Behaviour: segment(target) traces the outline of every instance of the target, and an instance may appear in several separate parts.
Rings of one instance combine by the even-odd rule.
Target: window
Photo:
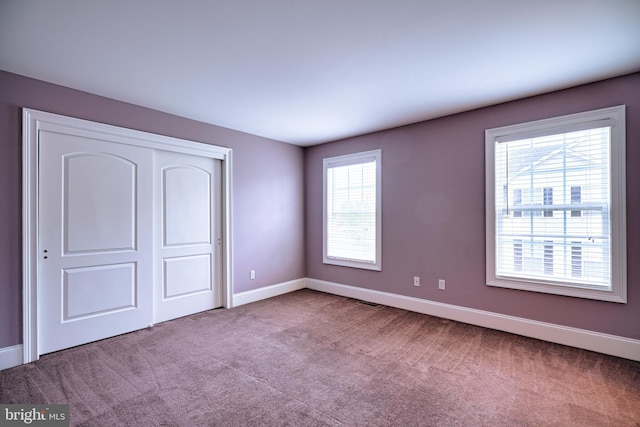
[[[571,204],[580,204],[581,202],[581,187],[579,186],[572,186],[571,189]],[[581,217],[581,211],[579,210],[572,210],[571,212],[571,216],[574,217]]]
[[[514,257],[513,261],[514,265],[514,271],[519,272],[523,271],[523,260],[522,245],[522,241],[520,240],[515,240],[513,245],[514,247]]]
[[[522,205],[522,189],[515,189],[513,190],[514,194],[513,197],[514,201],[513,204],[514,206],[518,206]],[[522,211],[518,210],[514,210],[514,217],[522,217]]]
[[[553,262],[554,250],[553,241],[545,240],[544,251],[544,275],[553,275]]]
[[[625,107],[619,106],[583,113],[486,130],[486,201],[487,285],[626,303],[625,154]]]
[[[551,187],[546,187],[544,188],[543,197],[543,204],[546,206],[552,206],[553,204],[553,188]],[[545,209],[544,212],[544,217],[552,217],[553,215],[553,210],[551,209]]]
[[[582,253],[581,242],[575,241],[577,242],[572,242],[571,253],[571,269],[572,277],[578,278],[582,277]]]
[[[323,159],[323,179],[324,183],[323,194],[324,201],[323,230],[323,263],[381,271],[381,150],[365,152]]]

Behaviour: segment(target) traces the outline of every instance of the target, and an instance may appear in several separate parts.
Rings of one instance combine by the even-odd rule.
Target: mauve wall
[[[483,310],[638,339],[640,333],[640,72],[631,75],[446,117],[377,133],[306,149],[307,277]],[[627,231],[628,253],[628,304],[621,304],[489,287],[485,285],[485,196],[484,130],[490,128],[612,106],[620,104],[627,105]],[[382,148],[383,165],[382,174],[383,231],[382,272],[375,272],[322,264],[322,158],[377,148]],[[446,292],[437,289],[438,278],[446,279]],[[413,287],[413,276],[421,276],[422,287]]]
[[[22,245],[21,240],[22,202],[21,165],[22,159],[21,108],[25,107],[170,136],[233,148],[233,260],[234,292],[240,292],[304,277],[304,211],[303,207],[304,150],[299,147],[179,117],[0,71],[0,233],[0,348],[22,343],[22,300]],[[250,269],[256,269],[256,280],[249,280]]]

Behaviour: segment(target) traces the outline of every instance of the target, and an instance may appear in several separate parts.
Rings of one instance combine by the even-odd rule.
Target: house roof
[[[550,173],[552,168],[559,172],[576,168],[582,169],[587,165],[591,166],[595,165],[602,166],[603,159],[601,149],[603,144],[607,144],[608,138],[600,139],[603,134],[597,133],[593,135],[587,132],[575,132],[565,140],[561,134],[544,137],[537,143],[531,139],[524,139],[509,145],[509,148],[505,147],[501,152],[504,158],[498,160],[509,168],[507,172],[510,181],[518,179],[522,176],[530,176],[532,172],[537,170],[544,173]]]
[[[527,1],[407,0],[396,2],[385,0],[312,1],[308,0],[132,0],[52,1],[30,0],[1,0],[0,5],[0,69],[197,120],[303,146],[331,141],[639,71],[640,59],[640,0],[552,0]]]

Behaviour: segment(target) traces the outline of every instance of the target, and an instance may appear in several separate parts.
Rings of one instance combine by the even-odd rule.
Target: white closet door
[[[91,138],[47,131],[39,131],[39,248],[38,317],[39,353],[43,354],[147,327],[152,320],[153,270],[152,236],[153,152],[147,149]]]
[[[155,274],[156,282],[154,303],[154,322],[160,322],[222,306],[221,244],[221,161],[209,158],[157,150],[155,154],[155,240]]]

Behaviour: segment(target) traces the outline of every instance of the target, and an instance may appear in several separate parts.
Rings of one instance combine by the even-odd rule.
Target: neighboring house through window
[[[374,270],[381,270],[381,149],[323,159],[323,263]]]
[[[620,106],[544,120],[486,130],[486,151],[487,285],[620,302],[626,302],[625,157],[625,106]]]

